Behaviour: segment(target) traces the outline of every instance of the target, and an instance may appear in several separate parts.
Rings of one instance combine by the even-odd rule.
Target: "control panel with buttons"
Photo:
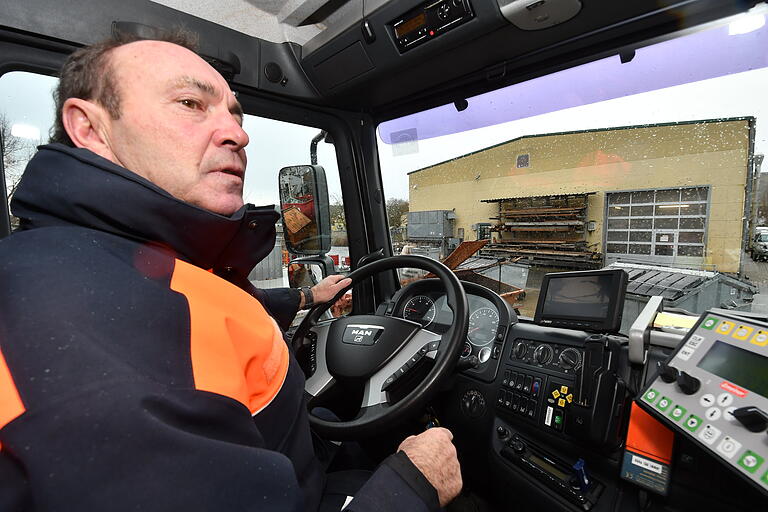
[[[736,316],[706,312],[667,361],[658,363],[656,377],[642,392],[637,401],[641,406],[678,432],[691,438],[721,461],[768,495],[768,382],[768,325]]]
[[[515,418],[530,423],[551,434],[573,438],[597,445],[608,446],[617,443],[618,430],[616,423],[621,417],[620,412],[627,400],[622,379],[617,378],[616,368],[619,358],[615,355],[621,350],[620,344],[606,336],[579,334],[562,330],[558,342],[524,336],[511,337],[510,347],[503,356],[504,365],[500,369],[500,383],[496,398],[496,409],[504,413],[513,413]],[[516,325],[515,330],[523,332],[526,326]]]
[[[500,390],[497,395],[497,406],[501,408],[527,418],[531,420],[536,421],[539,410],[540,397],[543,385],[543,378],[520,372],[508,368],[503,371],[503,377]]]

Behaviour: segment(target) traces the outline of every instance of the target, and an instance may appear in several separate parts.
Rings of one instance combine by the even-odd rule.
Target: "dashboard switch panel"
[[[544,336],[520,336],[510,339],[505,365],[500,371],[500,388],[498,392],[497,408],[504,413],[514,413],[517,418],[535,425],[552,434],[573,438],[600,446],[614,446],[619,443],[618,424],[621,420],[620,412],[627,398],[624,382],[618,375],[621,359],[617,356],[621,350],[619,342],[604,335],[588,335],[579,331],[558,330],[564,335],[556,342]],[[511,331],[525,330],[524,324],[517,324]]]

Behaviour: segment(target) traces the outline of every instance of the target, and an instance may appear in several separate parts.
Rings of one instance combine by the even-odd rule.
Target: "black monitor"
[[[541,325],[601,332],[618,332],[621,326],[625,292],[629,276],[621,268],[592,271],[578,271],[546,274],[543,279],[534,319],[536,323]]]

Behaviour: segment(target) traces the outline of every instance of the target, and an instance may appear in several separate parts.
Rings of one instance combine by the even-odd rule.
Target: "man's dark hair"
[[[54,94],[56,117],[50,140],[70,146],[74,144],[64,128],[62,117],[62,108],[65,101],[70,98],[77,98],[95,101],[103,106],[113,119],[119,119],[121,114],[121,99],[115,71],[111,64],[110,51],[120,46],[149,38],[130,34],[118,33],[112,37],[99,43],[79,49],[69,56],[60,70],[59,81]],[[158,31],[150,40],[169,42],[197,52],[198,39],[195,33],[182,29],[176,29],[168,31]]]

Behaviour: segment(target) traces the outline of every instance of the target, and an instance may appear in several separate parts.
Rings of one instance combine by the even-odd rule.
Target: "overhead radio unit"
[[[431,0],[397,18],[390,23],[391,30],[398,50],[402,53],[435,38],[475,17],[468,0]]]

